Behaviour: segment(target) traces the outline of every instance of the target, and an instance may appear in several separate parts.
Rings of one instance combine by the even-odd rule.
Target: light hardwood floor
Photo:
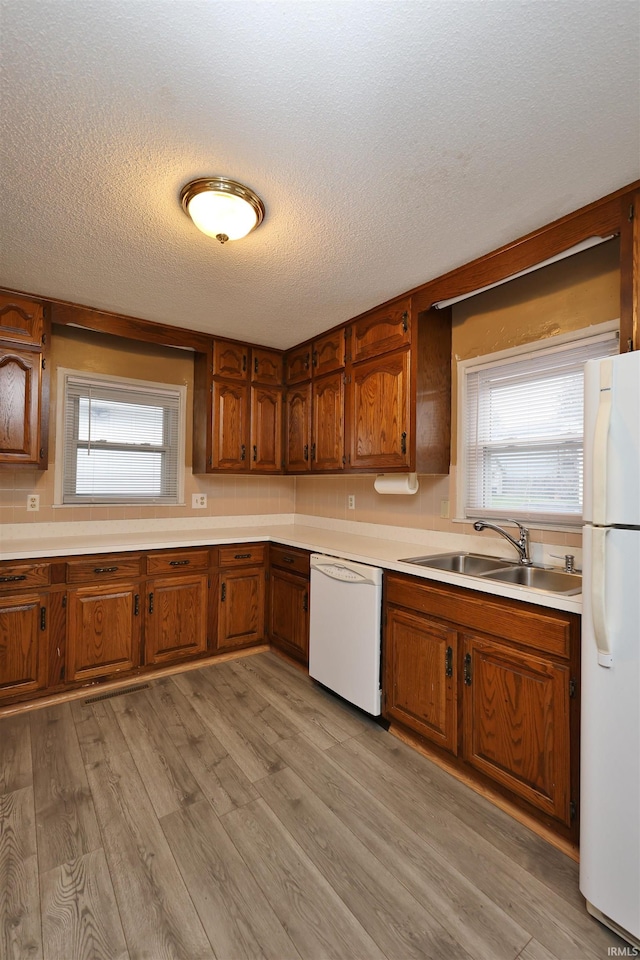
[[[92,703],[79,700],[0,720],[0,955],[1,959],[100,960],[185,958],[351,960],[465,960],[600,960],[623,942],[587,915],[578,889],[577,865],[555,848],[272,653],[262,654],[148,682],[149,688]]]

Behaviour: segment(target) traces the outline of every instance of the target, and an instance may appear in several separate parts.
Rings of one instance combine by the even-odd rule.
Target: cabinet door
[[[145,624],[145,664],[163,663],[197,655],[206,651],[207,645],[207,596],[208,578],[204,575],[170,576],[149,581],[147,588],[147,610]]]
[[[570,821],[569,690],[569,668],[496,642],[472,636],[464,636],[464,758],[478,770],[495,780],[543,811],[568,825]]]
[[[118,583],[117,585],[80,587],[69,592],[68,610],[67,661],[68,666],[67,680],[86,679],[129,671],[139,664],[140,629],[140,585],[136,583]]]
[[[411,302],[409,298],[402,301],[372,312],[354,321],[350,328],[350,359],[354,362],[366,359],[396,350],[404,346],[408,346],[411,341]]]
[[[43,344],[44,328],[44,313],[42,304],[28,299],[10,294],[0,293],[0,339],[21,343],[39,345]]]
[[[40,401],[42,356],[38,351],[5,349],[0,347],[0,456],[0,462],[40,464]]]
[[[47,595],[28,594],[23,596],[11,596],[0,598],[0,698],[38,691],[46,686],[46,652],[48,647],[47,618]]]
[[[309,582],[301,577],[272,569],[270,576],[270,596],[269,637],[274,644],[304,663],[308,664],[309,618]]]
[[[246,344],[215,339],[213,350],[213,375],[229,380],[247,380],[249,374],[248,365],[249,348]]]
[[[281,472],[283,465],[282,440],[282,389],[277,387],[251,386],[251,454],[250,467],[251,471],[271,473]]]
[[[248,470],[248,386],[239,383],[215,381],[213,385],[213,402],[214,406],[212,468],[219,470],[227,470],[235,472]]]
[[[225,570],[221,572],[219,580],[218,617],[218,632],[217,647],[219,651],[252,645],[264,641],[265,584],[264,569],[243,568],[236,570]]]
[[[385,716],[396,719],[454,754],[458,752],[457,704],[456,695],[457,634],[455,630],[423,617],[389,606],[387,610],[387,624],[385,632]]]
[[[285,405],[285,464],[287,471],[306,472],[310,471],[311,429],[311,383],[307,382],[303,384],[289,388],[286,394]]]
[[[345,363],[345,328],[340,329],[314,341],[312,355],[313,376],[321,376],[342,369]]]
[[[285,356],[285,380],[287,384],[300,382],[311,378],[311,347],[309,343],[288,352]]]
[[[411,464],[410,419],[410,352],[406,350],[352,366],[348,397],[350,444],[350,467],[373,469],[396,468],[409,469]]]
[[[313,381],[312,448],[312,471],[334,471],[342,470],[344,466],[344,382],[342,373],[337,373]]]
[[[277,386],[281,386],[283,381],[283,356],[280,352],[254,347],[251,352],[252,357],[251,370],[251,381],[266,384]]]

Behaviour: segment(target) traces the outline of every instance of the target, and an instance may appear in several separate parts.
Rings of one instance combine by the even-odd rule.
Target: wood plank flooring
[[[587,914],[578,889],[578,866],[564,854],[270,652],[150,681],[146,689],[89,704],[79,700],[0,720],[0,960],[153,960],[213,958],[220,960],[526,960],[599,960],[624,943]]]

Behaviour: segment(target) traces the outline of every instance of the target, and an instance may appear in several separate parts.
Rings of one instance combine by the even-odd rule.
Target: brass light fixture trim
[[[187,183],[182,189],[180,195],[181,205],[184,211],[194,222],[200,230],[204,228],[193,218],[188,206],[194,198],[203,193],[211,193],[222,196],[239,198],[249,205],[255,217],[255,222],[242,236],[246,235],[254,230],[263,221],[265,214],[264,203],[256,193],[248,187],[234,180],[224,177],[207,177],[193,180]],[[217,238],[222,245],[231,238],[226,232],[212,233],[207,230],[202,231]],[[239,235],[236,239],[240,239]]]

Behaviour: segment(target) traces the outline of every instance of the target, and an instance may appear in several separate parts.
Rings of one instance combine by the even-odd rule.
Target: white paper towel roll
[[[414,494],[418,491],[419,485],[417,473],[411,473],[407,474],[398,474],[378,475],[374,482],[374,489],[381,494],[404,495],[410,495]]]

